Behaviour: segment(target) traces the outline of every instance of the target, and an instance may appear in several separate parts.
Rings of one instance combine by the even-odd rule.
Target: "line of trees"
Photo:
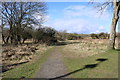
[[[34,43],[44,43],[48,45],[52,44],[57,42],[57,38],[56,35],[57,31],[54,29],[50,27],[43,27],[35,28],[37,29],[26,27],[28,28],[26,28],[22,31],[21,36],[19,41],[20,43],[24,43],[27,39],[33,40]],[[12,43],[11,42],[9,39],[9,29],[7,28],[3,28],[3,32],[2,36],[5,38],[3,38],[4,42],[3,40],[4,44]]]
[[[28,37],[31,38],[31,35],[29,34],[30,28],[34,27],[35,25],[39,25],[43,23],[44,19],[44,16],[46,13],[47,8],[45,3],[43,2],[2,2],[2,4],[0,6],[1,11],[0,14],[1,12],[0,19],[1,17],[1,22],[2,36],[3,42],[7,44],[10,41],[11,44],[16,44],[21,43],[22,38],[23,39],[23,43],[26,39]],[[40,16],[40,18],[39,19],[35,16]],[[27,35],[27,37],[25,36]],[[5,28],[6,27],[8,28]]]

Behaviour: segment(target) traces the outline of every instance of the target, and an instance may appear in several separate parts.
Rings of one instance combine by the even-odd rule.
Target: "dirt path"
[[[58,46],[56,49],[55,47],[55,49],[51,54],[48,59],[41,67],[37,74],[36,78],[53,78],[58,77],[67,73],[66,67],[64,66],[63,57],[59,50]]]

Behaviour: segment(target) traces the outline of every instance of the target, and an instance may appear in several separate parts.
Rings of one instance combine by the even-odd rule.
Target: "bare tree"
[[[0,5],[1,10],[2,8],[1,14],[1,18],[4,23],[6,23],[7,26],[9,26],[9,38],[11,39],[11,43],[14,43],[19,44],[17,43],[21,41],[21,37],[22,33],[23,32],[25,27],[32,26],[34,23],[34,25],[38,25],[41,24],[43,19],[42,20],[42,16],[46,13],[46,4],[43,2],[3,2],[1,7]],[[41,15],[41,19],[39,20],[34,16],[38,16],[38,13],[40,17]]]
[[[120,1],[117,2],[116,0],[113,0],[114,9],[112,22],[110,35],[109,46],[110,49],[115,49],[114,44],[115,46],[115,42],[116,32],[116,28],[119,18],[120,5]]]
[[[101,12],[101,14],[104,10],[109,8],[109,7],[113,9],[113,15],[111,27],[110,35],[109,39],[109,43],[108,48],[111,49],[115,49],[115,44],[116,32],[116,28],[119,18],[120,14],[119,16],[120,8],[120,0],[108,0],[108,1],[97,4],[97,7],[99,7]]]

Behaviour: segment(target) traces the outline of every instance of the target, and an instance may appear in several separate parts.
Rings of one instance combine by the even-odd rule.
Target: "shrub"
[[[103,33],[98,34],[98,37],[101,39],[107,39],[109,36],[109,34],[105,33],[101,32]]]
[[[92,33],[91,35],[92,39],[98,39],[99,38],[97,34]]]
[[[49,45],[53,43],[57,42],[57,40],[55,36],[56,32],[57,31],[52,28],[48,27],[43,27],[45,28],[40,28],[34,31],[34,35],[33,36],[35,40],[35,42],[45,43]]]

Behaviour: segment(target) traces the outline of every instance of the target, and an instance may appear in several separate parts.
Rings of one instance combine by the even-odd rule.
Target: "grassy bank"
[[[68,44],[63,46],[62,48],[62,52],[64,56],[64,61],[67,67],[69,72],[71,72],[68,74],[72,76],[69,77],[76,78],[117,78],[118,76],[118,51],[112,50],[107,50],[107,42],[109,41],[102,39],[95,39],[87,40],[83,39],[83,40],[66,41],[70,43]]]
[[[3,77],[4,79],[7,78],[19,78],[23,77],[28,78],[33,78],[34,77],[37,70],[38,70],[42,63],[44,63],[49,55],[51,54],[48,54],[52,52],[50,51],[52,51],[54,47],[53,47],[51,48],[50,48],[44,52],[43,53],[45,54],[39,54],[39,50],[37,53],[36,51],[36,55],[32,61],[21,65],[14,69],[12,69],[8,71],[3,73]]]
[[[110,50],[103,53],[99,54],[97,54],[92,56],[86,57],[82,58],[84,57],[71,58],[67,57],[65,59],[65,63],[68,68],[69,72],[71,72],[71,76],[74,78],[117,78],[118,76],[118,51],[112,50]]]

